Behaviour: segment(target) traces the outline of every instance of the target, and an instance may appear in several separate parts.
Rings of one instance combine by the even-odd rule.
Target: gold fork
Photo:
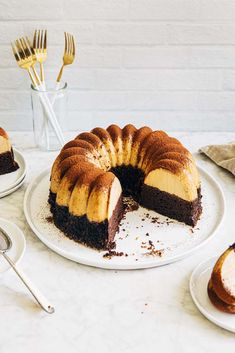
[[[13,43],[12,42],[12,47],[14,55],[19,67],[28,71],[30,77],[34,87],[36,87],[39,91],[39,97],[42,104],[45,110],[47,116],[56,134],[56,135],[62,146],[64,145],[64,138],[56,116],[51,103],[48,97],[45,93],[45,89],[42,84],[40,79],[35,69],[36,60],[36,56],[33,48],[28,38],[27,37],[18,39]]]
[[[63,63],[57,78],[57,83],[60,82],[63,72],[64,67],[73,63],[75,56],[75,43],[74,36],[66,32],[64,32],[65,40],[65,46],[63,59]]]
[[[44,70],[43,63],[46,61],[47,57],[47,30],[35,30],[34,35],[33,43],[33,47],[35,54],[37,62],[40,64],[40,78],[42,83],[44,83],[45,80],[44,75]]]

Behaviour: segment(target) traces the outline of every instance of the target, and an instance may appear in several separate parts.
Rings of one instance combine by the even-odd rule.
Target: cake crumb
[[[53,217],[52,216],[48,216],[47,218],[46,216],[46,220],[48,223],[52,223],[53,221]]]
[[[110,250],[106,252],[103,256],[103,258],[111,259],[111,258],[115,256],[119,257],[123,256],[127,257],[128,255],[127,253],[114,251],[115,250]]]
[[[148,244],[147,248],[148,251],[142,255],[146,256],[155,256],[162,257],[164,250],[165,249],[156,249],[154,243],[150,240],[149,241],[149,246]]]

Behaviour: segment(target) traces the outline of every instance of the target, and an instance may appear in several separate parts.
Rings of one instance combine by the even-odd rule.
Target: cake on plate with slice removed
[[[208,295],[213,305],[222,311],[229,313],[235,313],[235,242],[220,256],[215,265],[212,272],[210,280],[208,284]]]
[[[11,143],[9,138],[6,132],[3,128],[0,127],[0,175],[6,174],[9,173],[16,171],[19,167],[17,163],[14,159],[14,155]]]
[[[65,233],[70,238],[97,249],[107,249],[112,246],[114,238],[123,215],[123,195],[130,195],[142,206],[195,227],[202,210],[200,181],[198,171],[191,153],[176,139],[169,136],[163,131],[153,131],[148,127],[137,128],[130,124],[121,129],[118,125],[112,125],[105,129],[97,127],[90,132],[81,133],[76,138],[65,145],[56,159],[51,170],[51,176],[49,202],[55,225]]]

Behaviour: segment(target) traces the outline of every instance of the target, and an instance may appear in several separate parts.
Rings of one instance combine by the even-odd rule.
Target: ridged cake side
[[[144,206],[155,210],[161,213],[166,214],[190,224],[194,225],[201,214],[200,193],[200,182],[198,172],[193,158],[189,151],[176,139],[169,136],[163,131],[153,131],[148,127],[137,128],[130,124],[121,129],[118,125],[111,125],[106,129],[98,127],[89,132],[81,133],[73,140],[66,144],[53,164],[51,175],[51,204],[66,208],[67,212],[74,217],[86,217],[87,221],[96,224],[108,221],[112,218],[115,209],[121,198],[122,190],[136,197]],[[169,211],[178,203],[183,216],[181,218]],[[154,191],[155,198],[148,197]],[[174,199],[174,205],[170,204]],[[163,202],[165,206],[161,207]]]

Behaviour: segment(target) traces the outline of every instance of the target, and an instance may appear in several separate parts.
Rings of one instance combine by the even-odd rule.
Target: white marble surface
[[[26,224],[22,208],[24,192],[29,182],[43,169],[50,165],[56,153],[39,152],[34,146],[32,136],[28,133],[10,133],[14,144],[25,156],[28,166],[27,179],[23,187],[10,196],[0,199],[0,216],[16,223],[25,233],[27,244],[26,253],[20,265],[48,296],[56,307],[56,314],[48,315],[39,309],[13,272],[9,271],[0,277],[0,353],[25,353],[96,352],[130,353],[157,352],[201,353],[210,351],[214,353],[234,351],[235,336],[207,321],[198,311],[193,303],[189,293],[188,283],[191,272],[198,263],[221,252],[230,244],[235,241],[234,218],[235,210],[235,178],[212,163],[206,157],[198,156],[199,163],[219,181],[225,193],[227,212],[223,226],[215,238],[199,251],[182,261],[160,268],[131,271],[117,271],[92,268],[77,264],[61,257],[45,247],[34,235]],[[211,143],[223,143],[235,140],[235,133],[181,133],[174,133],[191,151],[196,152],[199,147]]]

